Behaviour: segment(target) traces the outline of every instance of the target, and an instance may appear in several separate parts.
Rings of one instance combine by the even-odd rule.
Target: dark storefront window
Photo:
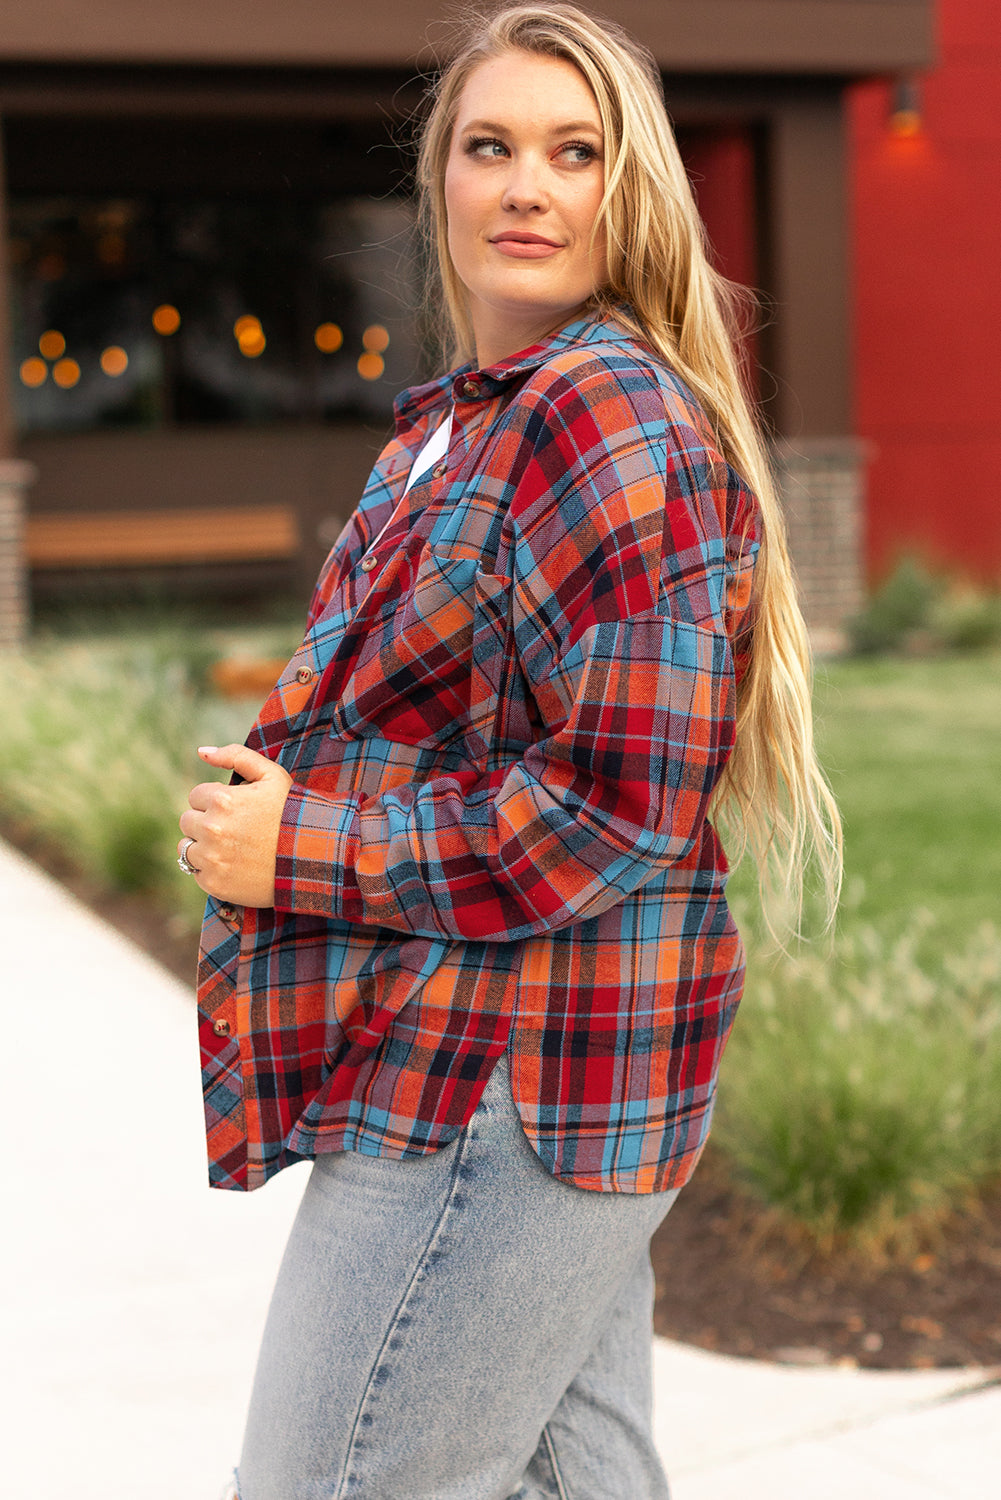
[[[413,380],[418,367],[411,209],[401,198],[343,200],[330,205],[257,199],[46,198],[15,198],[11,213],[15,332],[14,381],[20,427],[26,432],[195,424],[259,424],[355,418],[386,420],[397,390]]]

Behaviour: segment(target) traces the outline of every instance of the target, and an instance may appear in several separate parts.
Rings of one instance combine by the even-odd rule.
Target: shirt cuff
[[[275,909],[360,921],[361,900],[354,869],[357,850],[358,810],[355,798],[326,798],[293,782],[285,802],[279,831],[275,877]]]

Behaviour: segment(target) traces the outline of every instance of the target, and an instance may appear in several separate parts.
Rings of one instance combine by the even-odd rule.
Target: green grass
[[[750,951],[745,998],[723,1063],[715,1139],[739,1181],[764,1203],[827,1249],[839,1244],[879,1251],[902,1243],[1001,1172],[1001,692],[1001,654],[848,660],[826,664],[818,675],[816,702],[819,752],[842,809],[845,827],[845,897],[836,935],[780,954],[768,951],[755,916],[753,871],[740,869],[732,891]]]
[[[853,918],[897,931],[916,908],[928,908],[952,939],[973,931],[983,920],[1001,920],[1001,653],[911,660],[870,659],[828,663],[818,675],[816,702],[819,752],[841,806],[846,836],[845,866],[847,907]]]

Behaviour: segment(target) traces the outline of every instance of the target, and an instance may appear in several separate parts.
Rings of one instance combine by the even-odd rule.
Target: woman
[[[724,899],[726,862],[708,814],[711,799],[759,853],[779,854],[785,885],[794,890],[806,845],[816,845],[833,891],[836,817],[812,757],[805,645],[773,496],[722,314],[724,287],[707,265],[694,203],[666,120],[653,61],[621,32],[567,5],[516,5],[475,26],[441,81],[425,131],[419,171],[459,368],[399,399],[396,431],[320,577],[304,640],[262,711],[248,744],[199,752],[238,783],[195,787],[178,854],[209,895],[199,979],[212,1182],[252,1189],[293,1160],[315,1158],[269,1315],[239,1472],[241,1500],[499,1500],[545,1496],[636,1500],[668,1493],[650,1433],[651,1235],[694,1167],[708,1131],[717,1066],[742,987],[742,948]]]

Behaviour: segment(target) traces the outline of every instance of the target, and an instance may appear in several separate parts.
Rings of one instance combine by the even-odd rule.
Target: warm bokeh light
[[[377,380],[383,373],[385,368],[385,362],[379,354],[371,351],[360,356],[357,363],[358,374],[367,381]]]
[[[314,336],[315,345],[322,353],[334,353],[342,347],[344,340],[343,332],[337,324],[330,322],[325,322],[317,327]]]
[[[104,373],[110,377],[119,377],[126,371],[129,361],[127,352],[121,346],[110,346],[104,349],[100,357],[100,365]]]
[[[42,334],[39,340],[39,351],[46,359],[53,360],[59,359],[66,350],[66,339],[58,330],[48,330]]]
[[[101,263],[108,266],[119,266],[125,261],[127,253],[127,242],[122,234],[112,231],[101,235],[96,244],[97,256]]]
[[[37,388],[45,382],[48,374],[48,367],[43,359],[33,356],[23,361],[20,367],[19,373],[22,384],[30,388]]]
[[[77,384],[81,376],[81,370],[79,365],[73,358],[62,358],[54,366],[52,372],[55,383],[63,389],[69,389]]]
[[[156,332],[164,336],[168,336],[174,334],[180,326],[181,319],[177,308],[170,304],[161,304],[154,311],[152,317],[153,326]]]
[[[66,261],[64,256],[55,250],[47,253],[40,258],[36,266],[37,275],[43,280],[53,282],[60,280],[66,274]]]
[[[246,328],[238,339],[238,344],[241,354],[248,358],[257,358],[262,354],[266,346],[266,339],[259,325],[252,328]]]
[[[260,334],[261,330],[260,320],[255,316],[247,314],[237,318],[233,328],[234,335],[239,343],[246,336],[253,333]]]
[[[376,324],[366,328],[363,334],[362,340],[365,350],[370,353],[381,354],[388,348],[390,341],[390,336],[388,331],[384,326]]]

